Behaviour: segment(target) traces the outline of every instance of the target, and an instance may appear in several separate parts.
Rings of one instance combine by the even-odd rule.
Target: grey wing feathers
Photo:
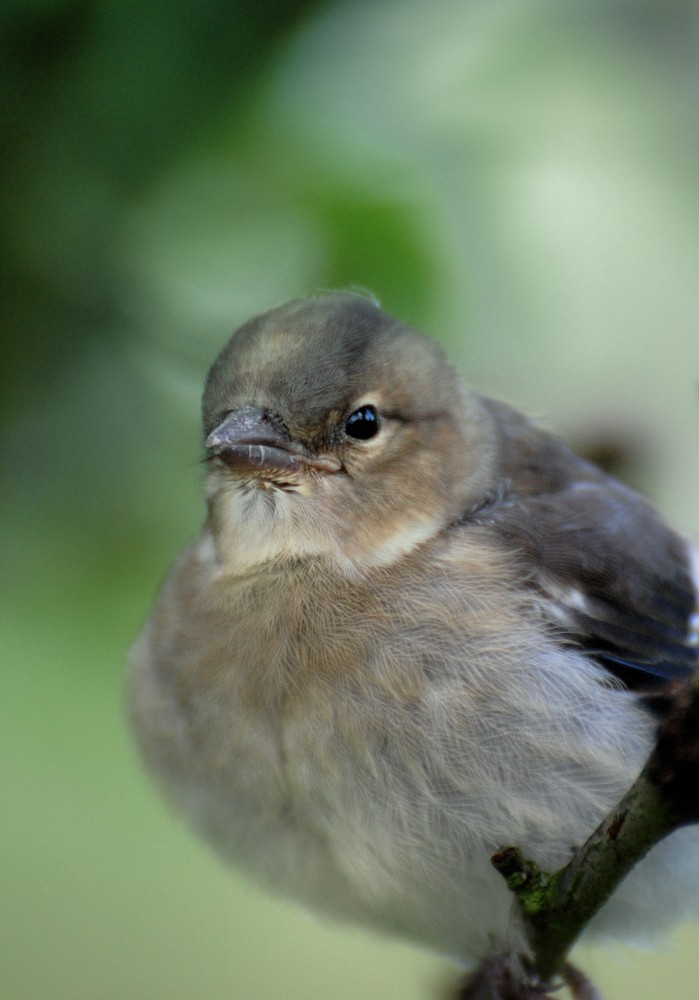
[[[599,660],[630,687],[651,691],[667,680],[688,676],[699,664],[699,616],[697,592],[699,560],[696,549],[669,528],[645,499],[577,456],[558,439],[538,429],[502,403],[489,403],[502,430],[502,456],[506,479],[501,498],[488,512],[488,523],[522,555],[530,580],[564,634]]]

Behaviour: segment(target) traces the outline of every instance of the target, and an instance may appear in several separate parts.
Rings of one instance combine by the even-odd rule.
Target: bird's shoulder
[[[561,439],[543,430],[504,403],[482,399],[496,427],[500,474],[497,486],[479,509],[467,515],[473,522],[486,525],[502,542],[518,552],[530,587],[538,593],[545,611],[571,641],[592,654],[631,687],[650,691],[666,680],[685,676],[699,664],[699,610],[698,603],[699,557],[694,546],[670,528],[647,499],[575,454]]]

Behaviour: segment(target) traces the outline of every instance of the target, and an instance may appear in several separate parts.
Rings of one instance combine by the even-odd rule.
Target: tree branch
[[[699,821],[699,678],[698,674],[689,681],[676,683],[667,694],[669,712],[660,727],[655,749],[633,786],[566,866],[553,873],[546,872],[524,857],[518,848],[509,846],[492,857],[493,864],[506,880],[522,911],[532,951],[531,969],[534,983],[541,983],[538,996],[544,996],[553,978],[561,974],[577,997],[594,995],[585,979],[566,965],[566,957],[585,926],[612,894],[625,876],[653,846],[678,827]],[[530,983],[519,995],[534,996]],[[518,993],[510,993],[512,1000],[518,1000]]]

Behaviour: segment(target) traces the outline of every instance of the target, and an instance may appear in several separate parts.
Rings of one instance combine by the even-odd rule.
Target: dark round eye
[[[349,415],[345,424],[345,431],[348,436],[360,440],[367,440],[375,436],[378,432],[380,428],[378,413],[375,407],[371,405],[366,405],[359,408]]]

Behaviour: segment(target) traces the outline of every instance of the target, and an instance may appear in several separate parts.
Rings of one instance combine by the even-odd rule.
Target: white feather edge
[[[688,548],[689,569],[695,593],[695,609],[689,618],[688,627],[687,644],[694,647],[699,646],[699,546],[690,544]]]

